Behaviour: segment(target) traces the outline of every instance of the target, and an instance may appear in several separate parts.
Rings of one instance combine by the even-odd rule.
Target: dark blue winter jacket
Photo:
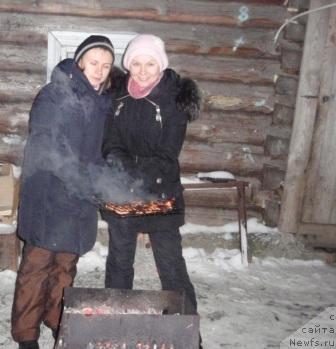
[[[34,102],[30,114],[29,133],[25,149],[19,207],[18,224],[18,235],[29,244],[57,252],[69,252],[81,255],[90,250],[93,246],[96,239],[97,225],[97,210],[92,200],[94,193],[93,187],[97,169],[102,162],[101,153],[101,146],[105,119],[110,106],[111,98],[105,93],[99,95],[92,87],[87,79],[77,66],[72,59],[65,59],[54,69],[50,83],[41,89]]]

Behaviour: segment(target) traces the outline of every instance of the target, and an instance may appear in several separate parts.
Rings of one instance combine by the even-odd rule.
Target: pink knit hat
[[[152,57],[156,60],[160,67],[161,72],[167,68],[168,64],[168,59],[165,50],[165,45],[162,39],[154,35],[148,34],[141,34],[132,39],[127,48],[123,60],[123,64],[126,69],[130,71],[130,65],[132,61],[136,56],[141,55],[148,55]]]

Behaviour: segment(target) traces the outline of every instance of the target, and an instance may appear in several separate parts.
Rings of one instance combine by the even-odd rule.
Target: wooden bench
[[[219,207],[227,200],[226,205],[227,205],[237,208],[238,227],[239,231],[240,245],[242,256],[242,261],[244,265],[247,265],[251,257],[248,250],[247,237],[247,225],[246,202],[246,189],[249,185],[248,182],[237,180],[216,180],[216,182],[207,181],[203,183],[198,183],[184,184],[184,197],[187,205],[194,204],[200,200],[209,200],[212,206]],[[228,189],[235,189],[235,198],[232,197],[232,190],[228,192]]]

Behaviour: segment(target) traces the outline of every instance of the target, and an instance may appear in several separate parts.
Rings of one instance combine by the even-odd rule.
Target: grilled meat
[[[111,202],[105,203],[105,209],[106,209],[118,215],[123,216],[134,216],[134,215],[138,216],[156,214],[166,214],[172,212],[174,208],[175,199],[169,199],[165,200],[153,201],[145,202],[136,202],[124,204],[115,204]]]

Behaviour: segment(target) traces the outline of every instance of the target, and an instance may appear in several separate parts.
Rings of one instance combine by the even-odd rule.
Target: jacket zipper
[[[147,98],[144,98],[155,107],[156,113],[155,120],[158,122],[160,122],[160,127],[162,130],[162,118],[160,108],[160,106],[154,102]]]
[[[114,114],[114,118],[120,114],[122,107],[123,109],[124,103],[122,100],[128,97],[130,95],[126,95],[126,96],[121,97],[116,100],[119,102],[119,103],[117,107],[117,109]]]

